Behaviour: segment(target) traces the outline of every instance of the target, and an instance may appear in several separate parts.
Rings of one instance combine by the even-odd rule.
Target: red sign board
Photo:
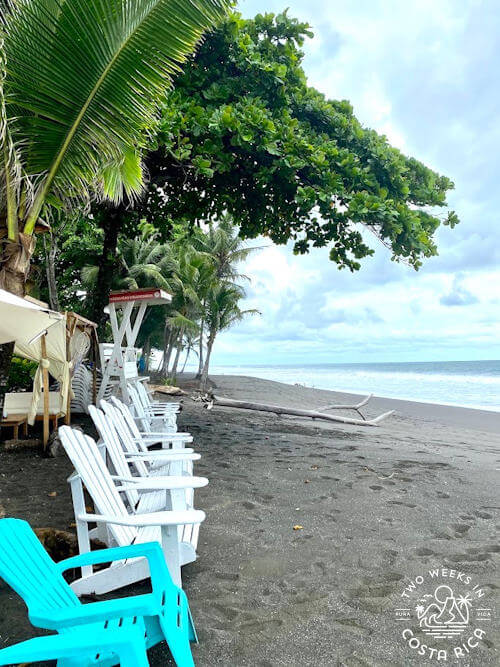
[[[171,299],[170,295],[166,292],[157,288],[145,288],[147,289],[142,289],[127,291],[121,291],[111,292],[109,299],[109,303],[116,303],[136,301],[142,301],[146,300],[152,302],[157,301],[169,302]]]

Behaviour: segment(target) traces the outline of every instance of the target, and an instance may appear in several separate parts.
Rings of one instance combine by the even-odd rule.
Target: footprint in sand
[[[257,508],[257,506],[253,503],[249,501],[243,501],[241,504],[245,509],[252,510]]]
[[[448,556],[447,559],[448,560],[455,563],[470,562],[480,562],[485,561],[489,559],[489,554],[485,553],[479,553],[475,554],[456,554]]]
[[[467,524],[463,524],[457,523],[458,524],[453,524],[452,523],[451,528],[455,533],[456,537],[463,537],[471,528],[471,526]]]
[[[392,505],[397,505],[406,507],[411,508],[415,508],[416,504],[395,500],[391,500],[387,501],[387,504]]]
[[[433,550],[423,547],[421,548],[416,549],[416,555],[419,556],[431,556],[438,555]]]

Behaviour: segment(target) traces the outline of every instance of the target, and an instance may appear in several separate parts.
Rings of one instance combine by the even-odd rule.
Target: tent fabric
[[[90,339],[88,335],[78,331],[74,332],[70,344],[70,350],[73,361],[67,360],[67,322],[68,314],[62,314],[52,310],[47,307],[27,300],[0,289],[0,344],[15,341],[14,353],[19,356],[39,363],[34,379],[32,405],[27,419],[30,424],[34,423],[43,388],[43,368],[47,368],[50,374],[60,384],[60,414],[64,416],[67,411],[67,397],[72,398],[71,378],[74,361],[79,364],[88,350]],[[41,333],[45,332],[46,355],[44,360],[42,354]],[[69,317],[76,315],[70,313]]]
[[[61,319],[48,329],[45,337],[46,345],[46,359],[48,363],[47,367],[50,374],[60,385],[60,413],[65,416],[67,407],[65,398],[69,391],[71,399],[71,376],[72,362],[68,362],[66,350],[66,318],[61,315]],[[43,363],[39,363],[33,383],[33,398],[30,411],[28,415],[28,423],[33,424],[35,419],[38,405],[42,395],[43,383]],[[24,358],[38,362],[42,362],[41,337],[30,345],[16,341],[14,353]]]
[[[62,314],[36,303],[27,300],[0,289],[0,344],[15,342],[14,354],[39,363],[34,379],[32,403],[28,417],[30,425],[34,422],[43,387],[43,375],[42,368],[47,367],[51,375],[61,383],[61,412],[65,412],[66,407],[63,398],[70,388],[70,366],[66,359],[66,319]],[[47,351],[46,360],[42,361],[41,336],[45,332]]]
[[[38,335],[45,330],[49,330],[54,325],[63,318],[62,314],[26,300],[4,290],[0,289],[0,345],[15,341],[26,346]]]

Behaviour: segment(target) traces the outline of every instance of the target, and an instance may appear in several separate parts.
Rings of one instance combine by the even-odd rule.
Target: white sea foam
[[[210,369],[212,374],[248,375],[292,384],[298,383],[317,388],[349,392],[361,394],[370,393],[385,397],[479,408],[500,411],[500,361],[478,361],[476,362],[443,362],[376,364],[340,364],[281,366],[246,365],[234,366],[215,366]]]

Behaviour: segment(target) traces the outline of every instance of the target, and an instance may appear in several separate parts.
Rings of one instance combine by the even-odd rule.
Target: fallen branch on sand
[[[351,405],[345,405],[333,404],[325,406],[319,408],[320,411],[324,411],[336,409],[340,409],[353,410],[357,412],[364,421],[365,419],[364,415],[360,412],[360,408],[366,405],[370,401],[373,396],[373,393],[366,396],[362,401],[357,404]]]
[[[376,426],[385,419],[394,413],[393,410],[382,414],[372,419],[367,420],[347,417],[330,415],[319,411],[298,409],[266,404],[248,402],[220,397],[214,395],[206,400],[206,406],[208,410],[215,406],[228,407],[251,410],[269,412],[279,415],[286,415],[318,419],[340,423],[364,426]],[[344,406],[344,409],[352,408],[355,406]],[[363,404],[367,403],[370,397],[368,397]]]

